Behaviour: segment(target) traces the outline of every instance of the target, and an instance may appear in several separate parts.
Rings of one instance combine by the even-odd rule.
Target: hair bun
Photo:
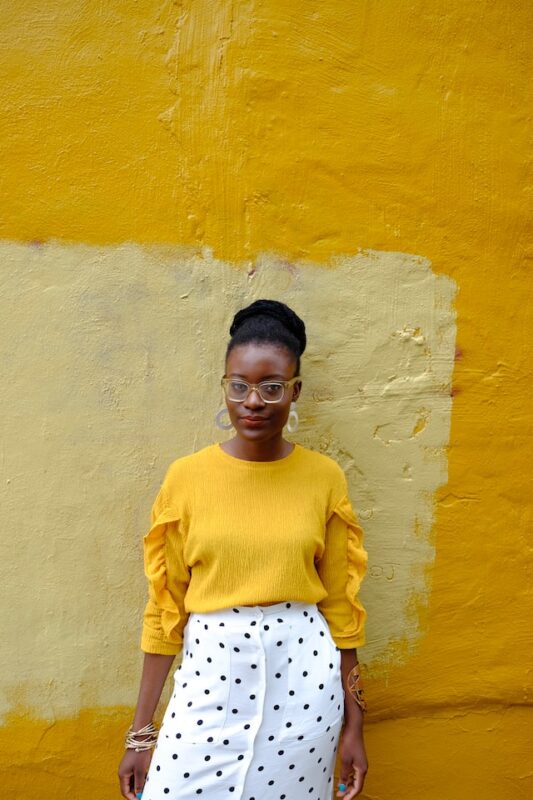
[[[299,344],[300,348],[300,355],[305,351],[307,341],[304,323],[296,313],[284,303],[278,301],[267,299],[259,299],[236,313],[230,327],[230,335],[232,338],[248,319],[261,316],[266,316],[274,318],[280,323],[295,337]]]

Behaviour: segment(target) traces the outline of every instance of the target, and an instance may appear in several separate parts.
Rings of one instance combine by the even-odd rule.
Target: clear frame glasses
[[[227,399],[233,402],[243,402],[252,390],[256,390],[264,403],[277,403],[282,401],[287,390],[300,380],[300,376],[296,376],[288,381],[265,380],[257,384],[251,384],[241,379],[235,378],[222,378],[221,383]]]

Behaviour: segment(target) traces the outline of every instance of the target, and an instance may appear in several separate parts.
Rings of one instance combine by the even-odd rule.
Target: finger
[[[135,768],[134,773],[135,799],[135,800],[139,800],[138,795],[142,794],[144,788],[146,777],[146,773],[144,769],[140,768]]]
[[[354,772],[353,783],[350,787],[348,793],[344,796],[344,800],[351,800],[361,793],[363,787],[366,774],[365,770],[355,767],[354,768]]]
[[[336,796],[342,798],[348,798],[348,792],[351,787],[351,780],[350,776],[351,772],[351,762],[342,760],[341,763],[341,767],[339,781],[337,788],[338,790]]]
[[[138,800],[135,795],[131,788],[132,770],[126,774],[122,774],[119,776],[120,780],[120,787],[122,796],[130,800]]]

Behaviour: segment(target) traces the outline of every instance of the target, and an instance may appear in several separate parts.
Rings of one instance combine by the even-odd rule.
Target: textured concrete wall
[[[38,790],[56,798],[117,797],[115,774],[140,675],[139,624],[145,594],[140,548],[151,501],[169,460],[220,437],[213,424],[227,323],[237,307],[259,296],[274,296],[293,304],[310,326],[298,440],[332,454],[345,466],[372,560],[363,596],[369,611],[369,644],[363,651],[369,700],[367,798],[518,798],[531,793],[527,622],[531,601],[525,532],[532,515],[526,456],[531,415],[522,400],[530,390],[528,304],[530,300],[526,136],[531,27],[529,7],[520,1],[488,6],[455,2],[251,2],[35,3],[23,0],[0,9],[0,62],[7,77],[0,100],[2,211],[0,215],[2,365],[2,568],[5,657],[0,672],[4,792],[22,799]]]

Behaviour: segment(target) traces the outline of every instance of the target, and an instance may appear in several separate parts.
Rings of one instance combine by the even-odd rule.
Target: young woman
[[[214,444],[171,464],[152,510],[152,525],[144,540],[145,566],[149,589],[141,646],[145,656],[138,702],[119,772],[122,795],[129,800],[187,800],[202,796],[209,800],[328,800],[335,795],[350,800],[361,792],[367,768],[363,736],[363,698],[355,648],[364,642],[365,612],[357,597],[367,564],[361,531],[350,503],[345,475],[334,459],[283,439],[284,425],[292,432],[297,422],[296,404],[301,390],[300,357],[306,346],[305,324],[289,307],[276,301],[259,300],[236,313],[231,328],[222,383],[234,437],[223,444]],[[182,660],[174,675],[173,690],[159,732],[151,722],[175,655],[182,651]],[[340,736],[340,785],[333,787],[333,774]]]

